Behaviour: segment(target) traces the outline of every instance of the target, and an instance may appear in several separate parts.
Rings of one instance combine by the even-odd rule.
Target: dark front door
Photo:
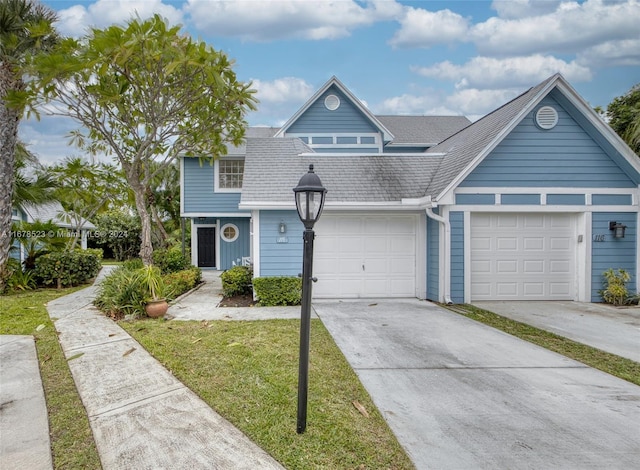
[[[198,245],[198,267],[216,267],[215,241],[215,228],[211,227],[203,227],[197,229]]]

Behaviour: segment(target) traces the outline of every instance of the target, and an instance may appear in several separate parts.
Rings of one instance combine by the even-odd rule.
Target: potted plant
[[[140,284],[143,290],[145,301],[145,311],[149,317],[156,318],[162,317],[168,311],[168,304],[165,297],[167,295],[166,288],[160,269],[152,265],[143,267],[139,271],[139,278]]]

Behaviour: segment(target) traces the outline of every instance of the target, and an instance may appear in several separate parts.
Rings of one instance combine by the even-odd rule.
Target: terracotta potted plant
[[[149,265],[140,269],[140,282],[145,292],[145,311],[149,317],[154,318],[162,317],[168,311],[168,304],[166,300],[166,288],[159,268]]]

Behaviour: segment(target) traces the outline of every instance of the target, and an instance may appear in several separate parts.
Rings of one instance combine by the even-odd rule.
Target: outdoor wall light
[[[300,337],[297,421],[297,433],[302,434],[306,431],[307,411],[308,379],[310,337],[311,282],[317,280],[312,277],[313,245],[315,235],[312,227],[321,215],[327,190],[323,187],[320,178],[313,172],[313,165],[309,165],[309,171],[299,181],[298,186],[294,188],[295,201],[299,216],[305,227],[303,234],[303,242],[302,291]]]
[[[287,226],[286,226],[285,222],[281,221],[279,225],[278,232],[281,234],[285,234],[287,230]]]
[[[610,221],[609,224],[609,230],[613,231],[614,233],[613,234],[614,238],[624,238],[625,236],[625,231],[627,227],[624,225],[615,221]]]

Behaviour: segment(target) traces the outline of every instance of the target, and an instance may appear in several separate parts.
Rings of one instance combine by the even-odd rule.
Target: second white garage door
[[[576,247],[574,218],[569,214],[489,214],[479,213],[471,215],[471,299],[476,301],[481,300],[573,300],[575,296],[575,255]]]
[[[313,271],[318,280],[313,286],[313,297],[320,298],[412,297],[416,296],[416,216],[408,215],[356,215],[352,214],[332,215],[324,213],[314,228],[316,234]]]

